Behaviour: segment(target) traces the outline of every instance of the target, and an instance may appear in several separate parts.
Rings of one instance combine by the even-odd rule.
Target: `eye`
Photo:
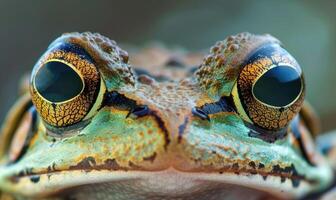
[[[299,74],[294,67],[288,66],[283,66],[275,66],[267,71],[257,79],[252,87],[252,93],[255,99],[269,106],[278,107],[284,107],[289,105],[294,102],[301,92],[302,88],[302,83],[301,78]]]
[[[37,92],[44,98],[48,101],[56,103],[67,101],[77,96],[81,93],[84,88],[84,82],[82,78],[79,74],[70,64],[60,60],[51,60],[46,63],[40,68],[35,76],[34,83]]]
[[[304,98],[304,81],[301,69],[292,56],[285,50],[277,44],[267,44],[255,51],[247,60],[243,67],[233,88],[232,94],[238,113],[247,121],[269,130],[276,130],[286,127],[288,124],[299,111],[302,105]]]
[[[50,125],[58,127],[62,127],[69,126],[84,120],[88,119],[94,115],[102,102],[105,91],[105,86],[102,80],[93,60],[87,52],[83,48],[78,45],[70,43],[58,43],[51,47],[36,64],[33,70],[31,78],[31,94],[33,102],[38,112],[44,121]]]

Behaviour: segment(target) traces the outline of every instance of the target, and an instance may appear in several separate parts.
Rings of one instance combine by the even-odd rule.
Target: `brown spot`
[[[31,182],[36,183],[38,183],[40,180],[40,176],[36,175],[30,177]]]
[[[231,168],[232,170],[237,171],[239,170],[239,164],[238,163],[234,163]]]
[[[104,164],[100,165],[97,166],[97,169],[100,170],[106,169],[113,170],[118,170],[122,169],[123,170],[128,170],[124,167],[121,167],[116,161],[115,159],[108,159],[106,160],[105,160]]]
[[[258,168],[261,169],[262,169],[266,166],[262,163],[259,163],[259,164]]]
[[[74,166],[70,166],[69,169],[73,170],[77,169],[81,170],[90,171],[96,166],[96,162],[94,158],[92,157],[89,157],[85,158],[76,165]]]
[[[250,161],[249,164],[249,166],[253,168],[255,170],[256,169],[256,165],[254,161]]]
[[[155,162],[154,161],[157,155],[155,151],[154,154],[148,157],[143,158],[144,162],[145,161]]]
[[[152,116],[153,116],[160,128],[164,133],[165,143],[164,147],[165,149],[166,151],[167,149],[167,148],[170,142],[168,130],[165,125],[164,122],[159,115],[158,115],[153,111],[152,111],[148,114]]]
[[[286,179],[285,177],[281,176],[281,183],[284,183]]]

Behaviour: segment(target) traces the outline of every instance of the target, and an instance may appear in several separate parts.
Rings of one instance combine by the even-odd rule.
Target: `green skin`
[[[218,89],[201,87],[195,78],[189,77],[171,82],[158,82],[152,79],[153,83],[141,81],[131,84],[123,82],[123,74],[108,73],[106,69],[111,69],[128,64],[120,59],[110,67],[97,66],[108,92],[116,91],[139,105],[147,105],[152,113],[139,117],[132,114],[128,116],[130,110],[112,105],[104,105],[91,118],[79,123],[76,129],[49,127],[40,116],[36,123],[37,129],[24,154],[12,164],[8,164],[8,150],[3,151],[0,168],[0,188],[5,196],[11,196],[17,198],[50,198],[60,199],[71,196],[81,199],[176,199],[217,199],[221,198],[232,199],[239,199],[248,197],[252,199],[271,198],[288,199],[299,198],[313,192],[321,191],[328,187],[333,179],[332,166],[315,149],[314,156],[318,157],[318,162],[312,166],[302,154],[302,150],[293,144],[293,138],[288,135],[273,142],[269,142],[249,135],[251,129],[236,111],[220,112],[209,115],[210,121],[192,115],[192,108],[219,101],[219,96],[228,96],[237,78],[220,78],[221,84],[225,86]],[[77,32],[63,36],[56,41],[70,41],[71,37],[81,37]],[[256,36],[254,37],[266,38],[267,42],[277,41],[270,36]],[[101,52],[92,48],[97,58]],[[5,145],[10,144],[10,139],[6,139]],[[56,128],[58,135],[51,134]],[[88,50],[91,46],[87,45],[84,49]],[[94,193],[87,192],[89,187]],[[169,105],[169,110],[165,109]]]

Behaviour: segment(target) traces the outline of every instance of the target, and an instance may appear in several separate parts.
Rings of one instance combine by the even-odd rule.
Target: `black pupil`
[[[293,102],[297,98],[301,91],[302,85],[301,78],[298,72],[294,68],[287,66],[278,66],[271,69],[264,74],[258,79],[253,88],[253,93],[256,98],[260,101],[266,104],[277,107],[281,107],[286,106]]]
[[[81,91],[83,87],[83,83],[81,79],[77,73],[71,67],[64,63],[56,61],[51,61],[42,66],[35,76],[35,86],[38,92],[47,100],[53,102],[62,102],[70,99],[78,95]]]

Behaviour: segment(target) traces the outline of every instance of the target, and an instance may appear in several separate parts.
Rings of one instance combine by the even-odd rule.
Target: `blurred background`
[[[186,0],[182,1],[174,0],[166,1],[162,0],[134,1],[127,0],[119,1],[104,0],[88,1],[72,0],[47,1],[41,0],[29,1],[7,0],[0,0],[0,110],[0,122],[2,122],[6,113],[17,97],[17,90],[21,76],[29,72],[39,57],[45,50],[49,43],[64,32],[81,31],[88,31],[99,32],[115,40],[119,43],[123,43],[141,46],[150,41],[159,41],[171,46],[180,46],[193,51],[208,49],[213,44],[231,34],[246,31],[254,33],[269,33],[280,39],[286,48],[299,62],[305,73],[307,85],[307,98],[316,109],[321,118],[324,130],[336,129],[336,69],[334,62],[336,55],[336,11],[336,1],[315,1],[311,0],[303,1],[274,1],[262,0],[254,1],[242,0],[229,2],[216,0],[209,1]]]

